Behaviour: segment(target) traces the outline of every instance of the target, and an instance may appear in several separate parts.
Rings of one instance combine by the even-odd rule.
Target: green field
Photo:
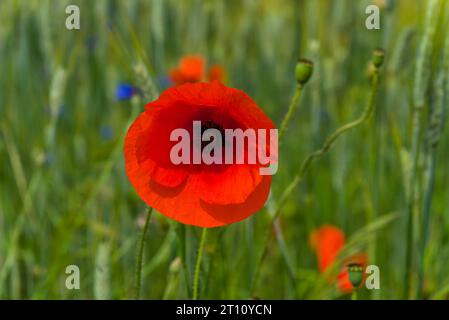
[[[347,245],[338,258],[362,252],[368,254],[368,263],[380,267],[380,290],[358,289],[358,299],[449,299],[449,130],[444,128],[449,110],[449,5],[446,0],[238,0],[107,0],[99,1],[1,0],[0,5],[0,299],[132,299],[136,297],[136,263],[147,210],[126,176],[122,144],[128,127],[146,105],[168,87],[168,73],[185,54],[201,54],[209,64],[221,64],[226,71],[225,85],[246,91],[279,127],[296,92],[295,65],[300,57],[314,62],[312,79],[305,85],[279,147],[279,171],[273,178],[270,196],[263,210],[241,222],[208,230],[199,272],[199,298],[206,299],[351,299],[351,295],[340,293],[330,279],[318,271],[317,259],[308,239],[312,231],[325,224],[335,225],[345,232]],[[145,238],[140,299],[191,299],[201,228],[173,222],[158,212],[153,212]],[[336,129],[361,117],[372,96],[373,115],[334,140],[330,149],[314,159],[299,177],[301,165]],[[378,89],[374,98],[372,53],[377,47],[386,50]],[[80,6],[80,30],[66,30],[66,8],[70,3]],[[373,3],[380,7],[380,30],[367,30],[365,8]],[[66,266],[79,266],[81,287],[77,290],[66,289]],[[116,96],[117,86],[126,83],[135,86],[141,94],[120,102]]]

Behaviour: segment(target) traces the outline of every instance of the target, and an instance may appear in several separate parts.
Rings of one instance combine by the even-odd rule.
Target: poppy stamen
[[[201,125],[201,134],[202,136],[204,132],[209,129],[215,129],[219,131],[220,133],[221,138],[222,136],[221,147],[224,148],[225,146],[225,131],[222,125],[212,120],[208,120]],[[202,141],[202,143],[201,147],[203,148],[211,142],[206,141]]]
[[[208,120],[203,124],[202,125],[202,133],[208,129],[216,129],[220,131],[220,133],[224,133],[224,129],[223,126],[222,126],[216,122],[212,120]]]

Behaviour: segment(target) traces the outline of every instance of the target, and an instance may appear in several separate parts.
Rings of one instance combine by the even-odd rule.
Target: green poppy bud
[[[372,61],[374,65],[376,68],[380,68],[382,66],[384,59],[384,57],[385,53],[383,49],[378,48],[373,51],[373,56]]]
[[[347,266],[347,268],[349,279],[354,288],[358,288],[362,284],[364,273],[364,269],[361,264],[353,263]]]
[[[312,74],[313,70],[313,64],[311,61],[304,59],[299,59],[296,65],[295,73],[297,82],[301,85],[305,84],[308,81]]]

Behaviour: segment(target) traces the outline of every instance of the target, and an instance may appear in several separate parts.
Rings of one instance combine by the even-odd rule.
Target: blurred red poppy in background
[[[216,81],[224,82],[225,78],[225,71],[223,67],[219,65],[215,64],[210,67],[208,77],[209,82]]]
[[[274,124],[248,95],[239,90],[227,87],[216,81],[211,83],[190,83],[170,88],[163,93],[157,100],[147,104],[145,109],[130,127],[125,140],[124,148],[127,174],[130,181],[143,201],[166,216],[182,223],[204,227],[216,227],[239,221],[259,211],[263,206],[268,196],[271,184],[271,175],[260,175],[260,164],[173,164],[170,158],[171,148],[178,142],[169,140],[174,129],[183,128],[192,133],[192,122],[197,121],[222,131],[226,129],[275,129]]]
[[[169,72],[169,76],[174,85],[180,85],[186,83],[200,82],[206,80],[206,61],[202,56],[198,55],[187,55],[182,57],[177,68],[173,69]],[[223,67],[217,64],[212,66],[209,70],[207,75],[207,79],[209,82],[216,81],[224,82],[225,73]]]
[[[322,273],[326,272],[334,263],[340,251],[344,247],[345,241],[345,233],[340,229],[331,225],[325,225],[314,231],[313,230],[310,236],[310,245],[317,255],[319,271]],[[350,293],[354,288],[349,279],[348,270],[348,265],[352,264],[356,264],[361,266],[363,270],[363,280],[365,279],[365,275],[364,271],[367,264],[367,254],[361,253],[350,257],[344,261],[343,265],[337,277],[339,290],[344,293]],[[334,281],[331,277],[329,280]]]
[[[198,82],[202,81],[205,75],[205,62],[204,58],[198,55],[189,55],[183,57],[180,61],[179,66],[175,69],[171,70],[169,74],[171,79],[175,85],[178,85],[189,82]]]
[[[325,272],[328,267],[332,265],[335,260],[340,249],[344,246],[345,240],[345,236],[343,232],[336,227],[329,225],[325,225],[320,228],[312,232],[310,238],[310,242],[311,246],[315,251],[317,255],[319,270],[321,272]]]

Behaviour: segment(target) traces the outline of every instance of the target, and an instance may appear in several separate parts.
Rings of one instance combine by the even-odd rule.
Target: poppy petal
[[[232,166],[228,166],[224,172],[206,171],[201,172],[198,186],[202,189],[201,199],[208,203],[220,205],[231,204],[236,204],[244,202],[253,191],[257,187],[261,181],[263,176],[260,175],[259,170],[259,166],[253,165],[234,165]]]
[[[345,236],[343,232],[339,228],[329,225],[325,225],[312,232],[310,238],[310,242],[311,246],[316,252],[318,260],[318,264],[320,272],[325,272],[327,268],[331,266],[334,262],[339,252],[344,245],[345,241]]]

